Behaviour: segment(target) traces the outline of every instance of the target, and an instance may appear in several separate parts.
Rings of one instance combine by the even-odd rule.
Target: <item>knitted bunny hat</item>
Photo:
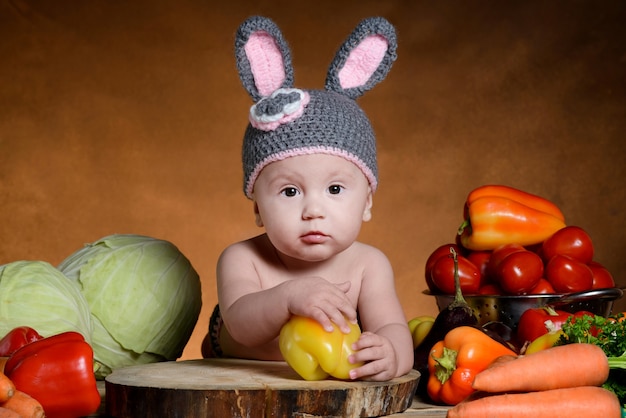
[[[249,113],[249,124],[245,132],[242,153],[244,176],[244,194],[251,199],[255,181],[262,169],[272,162],[299,155],[323,153],[340,156],[357,165],[368,180],[373,192],[377,189],[378,178],[375,136],[368,118],[355,100],[385,78],[396,58],[397,41],[394,27],[385,18],[375,17],[363,20],[343,43],[329,67],[324,90],[304,90],[293,87],[293,71],[290,50],[277,25],[269,18],[254,16],[242,23],[236,35],[235,48],[238,72],[243,85],[255,102]]]

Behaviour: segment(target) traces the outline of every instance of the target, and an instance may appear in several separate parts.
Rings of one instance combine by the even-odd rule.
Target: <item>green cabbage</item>
[[[180,356],[191,335],[199,316],[202,303],[200,278],[187,258],[170,242],[140,235],[112,235],[87,245],[64,260],[58,267],[69,279],[77,283],[89,305],[94,325],[93,340],[94,358],[101,366],[99,377],[105,376],[112,370],[123,366],[166,360],[175,360]]]
[[[53,266],[43,261],[17,261],[0,266],[0,337],[6,334],[14,328],[21,326],[29,326],[45,337],[68,331],[76,331],[82,334],[86,340],[90,342],[93,330],[88,303],[76,285]]]

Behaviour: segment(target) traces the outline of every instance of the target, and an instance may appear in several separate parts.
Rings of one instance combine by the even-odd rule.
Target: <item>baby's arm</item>
[[[217,266],[217,283],[218,297],[222,318],[230,336],[237,342],[246,346],[257,346],[268,342],[277,336],[281,326],[289,317],[289,311],[283,306],[279,288],[273,288],[263,289],[260,277],[254,266],[252,259],[257,257],[249,244],[244,242],[231,245],[220,256]]]
[[[218,262],[217,273],[218,296],[223,320],[231,337],[240,344],[249,347],[253,347],[271,342],[278,336],[281,328],[293,314],[314,318],[328,329],[332,329],[331,320],[349,331],[345,318],[356,320],[356,312],[346,294],[350,287],[350,282],[335,284],[318,277],[309,277],[292,279],[262,278],[259,271],[264,269],[265,275],[279,276],[275,274],[267,274],[267,262],[259,253],[259,248],[248,241],[232,245],[223,252]]]
[[[351,357],[354,363],[362,361],[367,364],[352,370],[351,378],[356,379],[361,378],[371,380],[385,381],[408,373],[413,366],[413,347],[412,339],[403,310],[396,294],[393,272],[390,263],[384,254],[376,250],[367,257],[373,262],[368,263],[359,298],[359,312],[364,331],[362,335],[353,348],[358,351]]]

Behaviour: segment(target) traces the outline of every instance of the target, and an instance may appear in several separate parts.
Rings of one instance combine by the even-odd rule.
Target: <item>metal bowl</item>
[[[607,289],[597,289],[581,292],[566,294],[548,294],[515,296],[503,295],[494,296],[486,295],[469,295],[464,297],[469,306],[474,310],[480,326],[492,321],[500,321],[515,330],[522,314],[528,309],[549,305],[562,310],[573,313],[581,310],[585,310],[605,317],[611,314],[613,302],[623,296],[623,291],[619,288],[609,288]],[[440,311],[446,308],[454,299],[454,295],[433,294],[426,290],[424,293],[435,297]]]

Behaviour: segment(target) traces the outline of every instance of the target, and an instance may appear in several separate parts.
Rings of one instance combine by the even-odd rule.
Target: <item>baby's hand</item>
[[[351,286],[350,282],[335,284],[319,277],[311,277],[288,281],[287,296],[287,304],[289,311],[293,314],[312,318],[319,322],[327,331],[333,332],[333,322],[346,334],[350,332],[350,328],[346,320],[356,323],[356,311],[346,294]]]
[[[356,352],[347,358],[351,364],[362,362],[366,363],[363,366],[350,370],[350,379],[360,379],[376,381],[387,381],[393,379],[396,375],[398,367],[398,363],[395,351],[393,346],[388,338],[369,332],[363,332],[359,340],[352,345],[352,349]]]

